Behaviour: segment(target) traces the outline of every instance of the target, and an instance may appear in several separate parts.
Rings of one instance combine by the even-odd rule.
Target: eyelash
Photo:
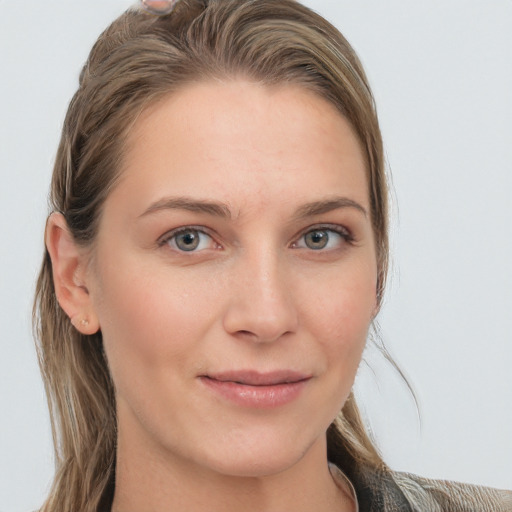
[[[216,243],[213,236],[205,227],[201,226],[195,226],[186,226],[178,228],[167,233],[161,237],[158,241],[158,246],[162,247],[169,244],[173,239],[175,240],[180,234],[184,234],[188,232],[197,232],[200,236],[205,235],[211,238],[212,242],[220,248],[220,244]],[[174,250],[185,253],[188,251],[182,250],[175,246]],[[190,252],[199,252],[194,250],[189,251]]]
[[[334,233],[342,238],[344,242],[351,244],[354,242],[354,238],[349,230],[340,225],[322,224],[320,225],[310,226],[301,232],[295,239],[296,241],[291,244],[291,247],[295,249],[300,249],[305,248],[315,252],[326,252],[333,249],[324,250],[324,248],[317,249],[313,249],[309,247],[298,247],[299,240],[304,239],[309,233],[320,232]],[[191,225],[178,228],[167,233],[158,240],[158,246],[161,247],[168,245],[173,240],[175,241],[180,234],[184,234],[188,232],[199,233],[199,236],[204,235],[208,236],[217,247],[215,248],[221,248],[221,245],[216,242],[212,234],[203,226],[195,226]],[[178,247],[172,248],[178,252],[186,253],[187,252],[201,252],[195,250],[195,248],[189,251],[183,250]]]
[[[340,236],[344,243],[352,244],[354,242],[354,238],[351,233],[348,229],[340,225],[326,224],[319,224],[321,225],[310,226],[306,230],[302,231],[300,235],[296,239],[297,241],[292,244],[292,248],[299,249],[305,248],[310,250],[314,252],[326,252],[330,250],[337,250],[335,249],[324,249],[323,247],[318,249],[314,249],[310,247],[298,247],[297,245],[299,240],[303,240],[308,234],[318,232],[334,233],[339,236]],[[327,242],[329,242],[329,237]]]

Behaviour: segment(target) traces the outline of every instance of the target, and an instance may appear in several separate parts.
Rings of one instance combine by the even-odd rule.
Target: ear
[[[45,237],[46,246],[51,258],[52,265],[54,286],[57,299],[61,307],[70,319],[75,328],[83,334],[91,335],[97,332],[100,328],[98,319],[93,308],[89,291],[85,285],[87,265],[87,260],[83,250],[78,247],[69,230],[64,216],[59,213],[52,213],[47,222]]]

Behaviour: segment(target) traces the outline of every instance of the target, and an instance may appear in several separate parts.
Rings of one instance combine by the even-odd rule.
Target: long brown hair
[[[388,236],[387,190],[381,136],[373,99],[364,71],[354,51],[342,35],[320,16],[293,0],[180,0],[172,12],[164,16],[155,16],[138,9],[129,10],[111,24],[98,39],[80,75],[79,87],[69,106],[56,159],[51,187],[50,208],[63,214],[76,242],[86,247],[93,244],[103,203],[116,182],[126,136],[139,114],[153,102],[188,83],[211,79],[242,77],[263,84],[291,83],[301,85],[330,101],[351,124],[358,137],[366,159],[371,216],[376,243],[378,274],[377,299],[381,302],[387,270]],[[75,330],[56,300],[50,256],[46,250],[37,286],[34,310],[34,321],[40,364],[49,404],[55,448],[56,472],[51,490],[42,512],[97,511],[115,472],[116,420],[115,394],[103,348],[101,332],[87,337]],[[353,396],[351,394],[340,414],[327,431],[328,457],[351,477],[363,464],[377,469],[385,466],[366,432]]]

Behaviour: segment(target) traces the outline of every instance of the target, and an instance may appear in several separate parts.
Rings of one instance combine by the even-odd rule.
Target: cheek
[[[155,268],[146,268],[135,261],[117,261],[116,265],[105,265],[95,290],[96,310],[99,318],[110,369],[116,386],[121,384],[121,380],[138,379],[141,386],[144,379],[151,377],[151,373],[159,368],[171,367],[182,368],[186,360],[192,358],[204,334],[215,320],[214,301],[203,282],[201,295],[193,292],[198,288],[192,279],[184,279],[169,269],[155,273]]]
[[[330,362],[342,362],[356,369],[360,361],[365,344],[369,328],[373,320],[376,304],[376,273],[373,266],[360,265],[350,269],[350,273],[343,271],[331,274],[324,282],[324,286],[318,286],[316,292],[309,291],[308,295],[304,289],[303,296],[307,298],[302,309],[303,314],[312,331],[312,335],[322,346],[327,355]]]

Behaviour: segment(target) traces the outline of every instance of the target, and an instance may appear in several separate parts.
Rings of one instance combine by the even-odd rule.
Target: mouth
[[[208,374],[203,377],[222,382],[231,382],[243,385],[252,386],[270,386],[300,382],[311,378],[311,375],[291,370],[278,370],[270,372],[261,373],[257,371],[249,370],[232,371]]]
[[[296,399],[313,376],[305,373],[289,370],[280,370],[262,373],[250,370],[242,371],[231,371],[201,375],[200,380],[217,398],[222,399],[243,407],[266,409],[282,406]]]

